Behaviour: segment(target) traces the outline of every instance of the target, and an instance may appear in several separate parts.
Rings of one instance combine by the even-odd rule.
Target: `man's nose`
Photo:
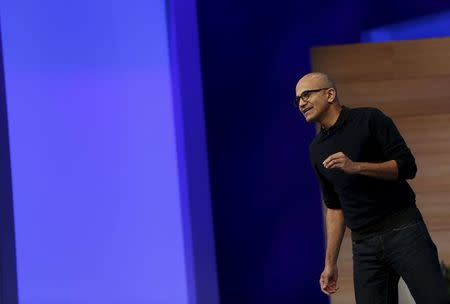
[[[301,98],[300,97],[299,106],[300,108],[304,108],[306,106],[307,102],[305,101]]]

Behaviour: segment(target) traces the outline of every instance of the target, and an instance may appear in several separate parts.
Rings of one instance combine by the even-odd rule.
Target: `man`
[[[310,73],[301,78],[296,87],[296,105],[307,121],[319,123],[322,129],[310,145],[310,159],[319,182],[326,209],[326,253],[324,269],[320,277],[320,285],[323,292],[330,296],[338,290],[338,273],[337,260],[346,225],[352,232],[353,269],[356,302],[361,304],[380,303],[398,303],[398,282],[401,275],[410,290],[417,304],[438,304],[449,303],[446,284],[441,273],[437,251],[415,202],[415,194],[406,180],[414,178],[417,170],[414,157],[391,119],[375,108],[357,108],[351,109],[340,105],[335,85],[326,74],[318,73]]]

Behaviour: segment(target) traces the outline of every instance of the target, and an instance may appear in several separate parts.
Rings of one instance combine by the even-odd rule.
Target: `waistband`
[[[352,240],[360,240],[374,236],[391,230],[397,227],[408,223],[414,221],[422,220],[422,216],[418,208],[415,206],[400,211],[392,215],[388,216],[381,221],[365,228],[359,231],[352,231],[351,234]]]

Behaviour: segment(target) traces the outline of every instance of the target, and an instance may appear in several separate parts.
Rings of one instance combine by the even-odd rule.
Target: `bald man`
[[[335,83],[324,73],[310,73],[301,78],[296,87],[296,105],[308,122],[318,123],[321,129],[310,145],[310,159],[318,180],[326,209],[326,252],[324,269],[320,277],[320,287],[325,294],[330,295],[338,290],[338,273],[337,260],[346,225],[351,231],[352,241],[354,282],[356,302],[361,304],[378,303],[398,303],[398,282],[401,275],[410,290],[417,304],[449,304],[447,288],[441,272],[437,251],[415,202],[415,193],[406,181],[414,178],[417,170],[414,157],[391,119],[375,108],[355,108],[351,109],[340,104]]]

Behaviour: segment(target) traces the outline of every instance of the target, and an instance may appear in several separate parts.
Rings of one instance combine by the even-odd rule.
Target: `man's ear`
[[[327,91],[327,101],[330,103],[334,102],[336,98],[336,90],[332,88],[328,90]]]

